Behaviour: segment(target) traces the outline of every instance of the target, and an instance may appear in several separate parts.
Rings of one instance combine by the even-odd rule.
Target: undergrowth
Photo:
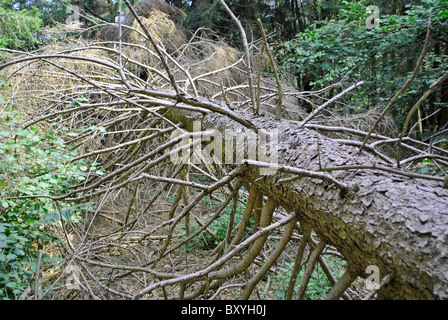
[[[239,202],[232,218],[232,202],[227,206],[217,219],[216,219],[206,228],[213,233],[216,237],[212,236],[209,232],[205,231],[201,232],[198,236],[195,237],[189,246],[199,248],[203,250],[212,250],[226,238],[229,227],[229,223],[232,223],[231,230],[234,230],[242,220],[243,214],[245,207],[245,203]],[[243,238],[245,238],[250,235],[248,231],[253,229],[253,217],[248,222],[248,227]],[[194,223],[192,227],[192,232],[200,228],[199,224]],[[209,209],[210,203],[205,202],[203,206],[207,209]]]
[[[86,178],[87,174],[93,170],[97,170],[97,164],[90,164],[82,160],[72,162],[68,161],[79,153],[76,149],[72,149],[64,143],[63,136],[67,134],[65,130],[57,128],[57,124],[47,124],[45,129],[34,127],[24,129],[19,126],[24,116],[6,101],[0,97],[0,241],[0,299],[17,299],[25,289],[30,288],[34,290],[34,282],[38,259],[39,244],[47,244],[51,241],[59,241],[54,233],[52,226],[56,221],[64,223],[68,221],[75,223],[81,221],[83,213],[88,207],[60,201],[56,202],[48,197],[34,197],[38,196],[57,196],[67,192],[73,183],[78,183]],[[41,263],[47,266],[58,262],[43,251]],[[45,291],[41,287],[40,294]]]
[[[304,296],[304,300],[320,300],[324,298],[327,293],[331,290],[332,285],[323,270],[321,266],[317,263],[309,280],[308,286]],[[275,285],[272,285],[268,291],[268,295],[271,299],[280,300],[284,300],[286,296],[290,278],[292,274],[294,264],[293,260],[289,262],[285,261],[281,267],[279,267],[279,271],[273,275]],[[340,258],[332,256],[326,260],[329,267],[335,277],[340,278],[344,273],[346,266],[346,262]],[[303,278],[304,268],[302,268],[297,278],[297,282],[294,289],[294,293],[291,299],[295,299],[295,293],[299,290],[301,279]],[[266,287],[262,285],[261,288],[263,289]]]

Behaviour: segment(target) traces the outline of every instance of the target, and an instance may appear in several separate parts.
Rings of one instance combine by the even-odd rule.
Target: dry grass
[[[99,64],[92,61],[104,61],[114,64],[104,50],[89,48],[94,44],[81,41],[72,41],[61,43],[56,43],[43,48],[38,54],[42,56],[60,55],[60,58],[56,58],[28,61],[13,65],[6,70],[5,77],[9,79],[12,87],[1,94],[14,102],[16,106],[20,106],[24,113],[33,114],[38,110],[42,111],[48,108],[67,105],[82,95],[86,98],[85,93],[91,91],[91,97],[95,96],[94,91],[107,85],[113,88],[116,83],[117,75],[112,69]],[[63,55],[74,56],[91,59],[91,61],[63,58]],[[84,79],[73,74],[83,75]]]
[[[171,54],[187,43],[188,39],[184,32],[170,19],[169,15],[160,11],[155,11],[153,10],[147,18],[142,18],[142,21],[158,45],[164,47],[167,52]],[[135,20],[132,26],[133,30],[130,34],[130,39],[132,43],[139,44],[143,46],[147,46],[150,45],[140,24]]]

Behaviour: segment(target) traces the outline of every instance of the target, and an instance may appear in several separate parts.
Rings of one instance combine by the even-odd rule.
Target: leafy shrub
[[[58,241],[51,231],[51,224],[58,220],[77,222],[82,219],[82,213],[85,208],[78,205],[69,205],[63,202],[56,202],[47,197],[32,197],[39,195],[55,196],[60,195],[68,191],[72,183],[84,180],[88,170],[97,170],[96,165],[90,165],[83,160],[72,162],[68,161],[79,152],[75,149],[67,148],[56,125],[49,125],[48,131],[34,127],[23,129],[18,128],[22,117],[8,105],[0,115],[0,299],[14,299],[30,285],[33,289],[34,274],[37,266],[38,242]],[[44,254],[42,263],[55,263],[48,255]]]
[[[40,17],[41,13],[35,7],[28,11],[28,10],[17,11],[13,9],[6,9],[2,6],[7,6],[9,1],[0,0],[0,48],[5,47],[16,49],[20,49],[33,48],[41,42],[38,39],[37,35],[43,22]]]
[[[339,19],[317,22],[304,32],[297,34],[295,38],[282,44],[277,47],[277,59],[280,63],[281,70],[294,74],[314,90],[320,89],[345,79],[350,83],[363,79],[366,83],[347,97],[346,106],[338,106],[339,110],[342,114],[361,113],[374,106],[385,106],[406,81],[414,70],[415,64],[422,50],[428,25],[428,16],[432,14],[432,29],[428,53],[417,77],[411,84],[406,92],[400,96],[395,105],[394,115],[398,124],[403,123],[409,111],[432,83],[446,72],[448,65],[446,53],[435,48],[441,45],[435,40],[445,35],[448,25],[447,0],[425,0],[418,4],[409,4],[404,15],[381,15],[380,27],[370,30],[365,26],[368,15],[363,1],[341,1],[344,8],[340,10]],[[422,107],[423,112],[428,115],[434,112],[438,106],[431,105],[428,100]]]

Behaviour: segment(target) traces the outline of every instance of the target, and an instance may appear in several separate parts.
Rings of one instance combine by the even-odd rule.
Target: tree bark
[[[298,212],[300,221],[312,227],[323,241],[336,247],[344,256],[355,273],[365,277],[366,268],[372,264],[380,269],[380,278],[391,275],[392,281],[378,292],[386,299],[448,299],[448,191],[436,182],[415,179],[378,170],[359,170],[337,171],[332,173],[334,178],[349,187],[349,192],[344,192],[327,181],[305,177],[287,184],[278,184],[278,179],[287,175],[279,172],[275,175],[262,176],[257,168],[249,167],[244,176],[249,182],[254,183],[265,196],[274,197],[286,210]],[[303,128],[294,123],[238,111],[238,115],[246,122],[259,129],[267,131],[279,129],[279,164],[314,171],[321,168],[341,166],[374,165],[389,166],[380,159],[365,151],[359,153],[356,147],[341,144],[314,131]],[[192,120],[200,120],[204,129],[216,129],[224,133],[226,129],[250,130],[226,116],[216,113],[202,115],[173,109],[167,115],[172,121],[184,123],[185,128],[192,128]]]

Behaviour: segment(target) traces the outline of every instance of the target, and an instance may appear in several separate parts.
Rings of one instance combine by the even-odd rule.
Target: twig
[[[233,193],[227,198],[213,216],[211,216],[207,222],[203,223],[199,222],[201,221],[195,220],[202,226],[192,234],[182,241],[166,252],[166,254],[169,254],[178,248],[182,246],[195,237],[205,230],[214,237],[215,237],[214,233],[213,233],[206,228],[215,221],[221,214],[225,209],[236,193]]]
[[[392,280],[392,276],[389,274],[382,279],[378,287],[378,288],[373,289],[367,296],[362,299],[363,300],[370,300],[379,290],[385,286]]]
[[[325,296],[324,300],[338,300],[343,294],[350,285],[357,277],[357,273],[353,272],[349,267],[343,275],[332,288],[329,293]]]
[[[323,271],[327,277],[333,287],[337,282],[337,280],[333,274],[332,270],[331,270],[326,261],[323,255],[328,253],[327,249],[319,258],[318,262],[322,268]],[[346,300],[351,300],[351,299],[345,291],[341,296]]]
[[[246,300],[249,299],[252,292],[255,287],[259,282],[265,275],[276,261],[284,250],[289,241],[298,221],[297,217],[290,221],[286,226],[285,230],[281,239],[278,243],[276,247],[270,256],[263,265],[258,271],[249,281],[244,291],[242,296],[242,300]]]
[[[232,241],[228,249],[228,252],[235,245],[237,245],[243,237],[246,226],[253,214],[254,207],[256,200],[257,197],[260,193],[256,184],[252,183],[250,187],[249,194],[247,200],[247,201],[243,215],[236,234],[232,240]],[[230,235],[229,230],[228,231],[228,235]],[[230,229],[230,224],[229,227]]]
[[[304,272],[301,284],[296,297],[297,300],[302,300],[304,297],[308,283],[310,279],[316,263],[319,257],[324,249],[326,245],[325,241],[321,240],[318,244],[312,251],[307,265]]]
[[[448,72],[447,72],[432,84],[425,94],[423,95],[410,111],[405,121],[403,129],[399,137],[399,139],[397,147],[397,167],[400,167],[401,147],[401,142],[407,131],[409,127],[411,119],[416,110],[418,110],[423,103],[428,97],[434,91],[447,79],[448,79]]]
[[[251,57],[248,43],[246,33],[241,23],[228,6],[225,2],[224,0],[219,0],[219,1],[231,17],[239,29],[240,31],[243,44],[245,50],[246,60],[246,64],[248,75],[249,89],[249,93],[252,105],[252,107],[255,111],[256,105],[255,95],[252,76],[252,74]],[[124,0],[127,1],[129,0]]]
[[[365,83],[364,81],[361,81],[344,90],[340,93],[320,106],[307,116],[300,124],[300,126],[304,126],[305,125],[311,120],[320,112],[327,107],[351,91]]]
[[[145,173],[136,178],[134,178],[130,181],[136,181],[144,179],[148,179],[161,182],[172,184],[177,184],[179,185],[192,187],[198,189],[205,191],[209,189],[210,187],[211,186],[204,185],[194,182],[181,180],[179,179],[168,178],[151,175]]]
[[[220,292],[226,289],[233,288],[243,287],[247,284],[245,283],[240,283],[238,284],[231,284],[220,287],[219,288],[212,297],[209,298],[209,300],[213,300],[218,296]]]
[[[282,87],[278,72],[277,67],[274,61],[267,39],[265,31],[263,27],[260,17],[257,21],[257,22],[259,26],[266,51],[271,65],[273,70],[275,79],[276,79],[278,90],[278,104],[276,114],[276,119],[280,121],[282,110],[283,98]]]
[[[291,214],[282,219],[277,222],[263,228],[262,228],[242,242],[236,246],[230,251],[219,259],[207,267],[203,269],[174,279],[165,280],[152,284],[141,290],[135,295],[134,299],[140,299],[144,295],[149,293],[155,289],[165,286],[198,279],[210,279],[212,276],[211,272],[218,268],[234,256],[240,252],[248,245],[267,234],[267,233],[280,227],[286,224],[290,221],[296,217],[295,214]]]
[[[181,92],[173,75],[169,67],[164,55],[159,47],[159,46],[155,40],[152,36],[147,27],[143,22],[136,12],[129,0],[124,0],[124,1],[132,14],[144,32],[156,51],[168,76],[173,87],[177,95],[181,95]]]
[[[38,293],[40,286],[41,276],[42,278],[41,272],[42,256],[43,252],[42,245],[42,241],[40,238],[38,241],[38,257],[37,261],[35,278],[34,287],[34,299],[37,300],[38,300]]]
[[[347,186],[333,178],[332,176],[327,174],[323,174],[320,172],[306,170],[288,166],[285,165],[273,164],[252,160],[246,159],[242,161],[243,165],[259,167],[273,167],[279,171],[280,171],[297,175],[297,176],[290,178],[281,179],[276,182],[281,184],[291,182],[300,178],[305,177],[316,178],[334,184],[340,188],[346,191],[348,190],[348,186]]]
[[[307,227],[302,226],[303,232],[303,236],[298,247],[295,260],[294,265],[291,276],[289,281],[288,288],[286,294],[286,300],[291,300],[294,292],[294,288],[297,281],[297,278],[300,272],[302,265],[302,261],[305,250],[311,238],[311,229]]]

